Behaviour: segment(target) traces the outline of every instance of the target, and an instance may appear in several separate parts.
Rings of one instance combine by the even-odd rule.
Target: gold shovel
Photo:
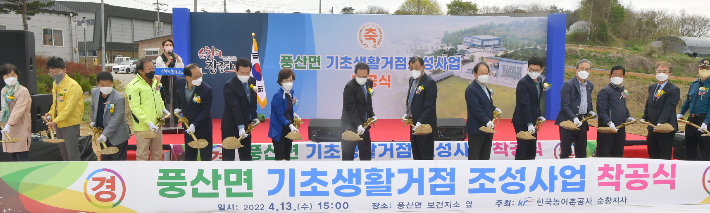
[[[575,122],[568,120],[561,122],[559,126],[569,130],[579,130],[579,129],[576,124],[573,123]],[[591,119],[595,118],[596,116],[591,115],[587,115],[579,122],[583,123],[588,120]]]
[[[424,135],[431,134],[432,132],[432,130],[431,125],[427,124],[422,124],[412,133],[415,135]],[[405,122],[405,124],[404,126],[410,125],[411,127],[415,127],[415,125],[412,118],[406,118],[408,119],[403,119],[401,120]]]
[[[116,147],[108,147],[105,141],[100,143],[104,145],[102,146],[105,148],[102,148],[100,154],[107,155],[109,155],[117,153],[120,150]],[[92,141],[96,141],[98,144],[98,138],[102,135],[103,129],[104,128],[98,128],[92,127],[90,126],[93,135],[92,136]]]
[[[190,132],[189,134],[193,139],[193,141],[188,143],[187,145],[193,148],[197,149],[201,149],[206,147],[209,143],[207,140],[203,139],[197,139],[194,133]],[[189,128],[189,123],[187,117],[180,116],[179,114],[175,113],[175,115],[178,119],[178,122],[183,123],[183,127],[187,128],[188,126]],[[162,124],[164,124],[165,119],[163,119]],[[161,121],[157,122],[161,124]]]
[[[498,111],[494,110],[493,113],[493,118],[491,121],[491,123],[496,123],[495,126],[497,126],[500,120],[500,114]],[[481,131],[487,133],[497,133],[497,131],[490,128],[486,126],[482,126],[478,129]]]
[[[639,123],[647,125],[654,128],[653,132],[662,133],[666,133],[674,131],[674,129],[670,124],[666,123],[656,126],[647,121],[645,121],[639,120]]]
[[[355,133],[349,130],[346,130],[342,135],[342,139],[348,141],[359,141],[364,139],[359,136],[365,132],[361,131],[358,131],[358,133]],[[368,118],[364,124],[363,123],[363,128],[367,129],[369,126],[378,121],[375,119],[374,121],[372,118]]]
[[[159,136],[154,132],[149,130],[147,131],[141,131],[135,134],[137,135],[137,136],[142,138],[149,139],[157,138]],[[170,116],[169,112],[168,114],[162,117],[159,117],[157,122],[155,125],[159,128],[164,125],[166,120],[170,117]]]
[[[303,139],[300,133],[294,131],[290,131],[285,137],[289,139],[294,141]],[[301,124],[303,124],[301,118],[294,118],[294,120],[293,124],[296,129],[299,129]]]
[[[21,141],[21,139],[19,138],[11,138],[9,134],[9,133],[6,132],[4,133],[8,139],[6,140],[0,140],[0,143],[15,143]]]
[[[701,129],[699,128],[701,127],[687,120],[683,119],[676,119],[680,122],[682,122],[686,124],[687,125],[689,125],[697,129]],[[710,131],[706,130],[708,129],[703,129],[703,131],[704,134],[700,135],[702,136],[710,136]]]
[[[532,140],[536,139],[532,134],[531,132],[527,131],[521,131],[516,134],[516,138],[518,138],[524,140]],[[534,126],[536,133],[544,122],[544,121],[540,119],[539,118]]]
[[[598,132],[603,133],[617,133],[617,130],[629,125],[631,125],[638,122],[637,120],[632,120],[634,121],[628,121],[617,126],[615,127],[617,128],[605,127],[598,127],[597,130]]]
[[[51,143],[63,143],[64,141],[64,139],[55,139],[55,135],[53,129],[48,127],[48,129],[50,133],[50,138],[48,139],[44,139],[44,142]],[[50,121],[43,116],[42,115],[42,119],[48,126],[51,122]]]
[[[248,135],[244,135],[237,138],[232,136],[230,137],[225,138],[222,143],[222,147],[226,149],[236,149],[245,146],[241,144],[241,140],[243,140]],[[246,134],[248,134],[255,129],[255,127],[259,125],[260,123],[256,122],[258,123],[251,123],[247,125],[247,129],[245,130]]]

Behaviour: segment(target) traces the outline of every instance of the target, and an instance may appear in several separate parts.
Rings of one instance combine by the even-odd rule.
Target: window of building
[[[6,30],[6,25],[0,25],[0,30]]]
[[[87,50],[86,53],[88,56],[89,57],[96,57],[97,55],[97,50]],[[85,55],[84,51],[82,50],[79,51],[79,56],[82,57],[86,56]]]
[[[64,46],[63,41],[63,31],[62,29],[58,29],[44,28],[43,31],[43,45],[48,46],[53,46],[62,47]]]
[[[145,51],[145,56],[158,56],[159,54],[159,48],[149,48],[151,49],[147,49],[143,50]]]

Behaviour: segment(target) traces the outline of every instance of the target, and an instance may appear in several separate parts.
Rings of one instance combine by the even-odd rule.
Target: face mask
[[[155,74],[155,73],[154,71],[150,71],[152,72],[145,73],[145,77],[149,79],[153,79]]]
[[[706,78],[710,77],[710,69],[701,69],[700,71],[699,69],[699,74],[700,78]]]
[[[5,79],[4,80],[5,84],[12,86],[14,86],[17,82],[18,81],[16,77],[9,77]]]
[[[106,95],[110,94],[113,90],[113,88],[111,87],[99,87],[100,90],[102,94]]]
[[[251,76],[243,76],[239,75],[237,76],[240,81],[244,83],[247,83]]]
[[[624,78],[618,77],[612,77],[610,81],[615,85],[621,85],[623,82]]]
[[[656,75],[656,79],[659,81],[664,81],[668,80],[668,76],[669,77],[667,74],[663,73],[657,73]]]
[[[293,85],[293,82],[288,82],[286,83],[282,83],[282,87],[284,90],[285,91],[290,92],[291,89]]]
[[[202,82],[202,77],[199,78],[191,81],[194,86],[200,86]]]
[[[173,50],[173,46],[167,46],[163,48],[165,49],[164,50],[167,52],[172,52]]]
[[[579,71],[577,74],[578,77],[583,80],[587,79],[589,75],[589,72],[585,71]]]
[[[488,80],[488,77],[490,76],[486,75],[479,75],[478,77],[478,81],[483,84],[486,84]]]
[[[55,83],[59,84],[59,81],[60,83],[63,79],[65,75],[63,74],[59,74],[57,75],[52,75],[50,76],[54,79]]]
[[[412,77],[415,79],[417,79],[422,75],[422,71],[418,70],[412,70],[411,73],[412,73]]]
[[[534,72],[528,72],[528,75],[533,79],[537,79],[540,75],[542,73]]]
[[[357,83],[360,85],[364,85],[367,81],[368,78],[363,78],[357,77],[355,78]]]

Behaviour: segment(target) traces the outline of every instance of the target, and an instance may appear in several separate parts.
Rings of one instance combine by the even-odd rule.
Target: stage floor
[[[380,119],[371,130],[372,141],[409,141],[409,128],[403,125],[405,124],[397,119]],[[494,135],[493,141],[516,141],[515,132],[510,119],[503,119],[495,129],[499,132]],[[541,140],[559,140],[559,127],[554,125],[554,121],[550,120],[542,125],[538,139]],[[269,119],[259,125],[252,133],[253,137],[252,143],[272,143],[271,139],[268,137]],[[163,134],[163,144],[180,144],[184,143],[184,139],[183,134]],[[215,144],[221,144],[221,119],[213,119],[213,140]],[[305,141],[309,141],[305,134],[308,129],[309,119],[304,119],[300,129]],[[588,140],[596,140],[596,128],[590,127],[588,134]],[[627,140],[645,140],[647,137],[630,134],[627,134]],[[135,138],[133,135],[128,142],[129,145],[136,145]]]

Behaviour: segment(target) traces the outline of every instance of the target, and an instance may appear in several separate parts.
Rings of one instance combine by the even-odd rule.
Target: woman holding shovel
[[[12,154],[12,161],[29,161],[29,151],[31,139],[31,115],[30,111],[31,105],[31,98],[28,89],[17,82],[20,74],[15,66],[11,64],[5,64],[0,67],[0,75],[4,79],[5,85],[0,92],[2,98],[0,114],[0,121],[3,125],[2,133],[3,151]]]

